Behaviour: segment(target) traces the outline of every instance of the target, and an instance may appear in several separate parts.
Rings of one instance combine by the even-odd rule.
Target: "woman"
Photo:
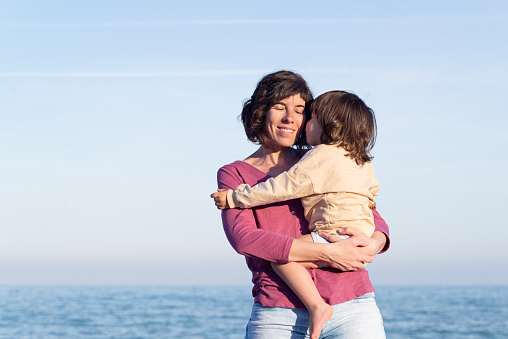
[[[301,202],[297,199],[251,209],[232,209],[221,212],[226,237],[237,252],[246,256],[247,264],[252,273],[254,304],[245,338],[308,338],[308,313],[299,299],[271,268],[270,262],[308,261],[325,262],[336,269],[314,269],[308,270],[320,294],[328,304],[333,305],[334,315],[325,325],[321,334],[321,338],[384,338],[382,319],[375,303],[372,287],[364,264],[373,261],[375,255],[388,247],[388,227],[376,211],[373,212],[377,231],[368,239],[357,230],[345,229],[344,234],[351,235],[349,239],[329,244],[308,243],[295,238],[308,233],[308,224],[305,219]],[[280,71],[265,76],[258,84],[251,98],[245,102],[241,117],[248,139],[261,145],[259,149],[243,161],[237,161],[221,168],[218,173],[218,189],[233,189],[244,183],[254,185],[287,170],[297,162],[303,154],[301,147],[306,145],[304,129],[308,116],[307,104],[312,100],[312,95],[304,79],[292,72]]]

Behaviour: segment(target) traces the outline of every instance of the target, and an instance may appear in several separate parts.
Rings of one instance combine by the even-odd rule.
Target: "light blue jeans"
[[[320,338],[335,339],[386,339],[381,315],[375,301],[374,292],[359,297],[353,300],[340,304],[332,306],[334,310],[332,318],[325,323]],[[246,329],[246,339],[250,339],[309,338],[308,328],[309,324],[309,314],[306,310],[277,307],[264,307],[254,303],[253,307],[251,317]]]

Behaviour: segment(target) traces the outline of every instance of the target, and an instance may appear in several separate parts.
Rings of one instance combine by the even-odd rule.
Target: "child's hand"
[[[227,202],[227,190],[223,189],[218,189],[216,193],[211,194],[211,198],[213,198],[215,202],[216,207],[219,209],[228,209]]]

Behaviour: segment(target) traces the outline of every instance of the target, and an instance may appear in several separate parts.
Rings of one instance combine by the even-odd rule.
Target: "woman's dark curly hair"
[[[342,147],[348,152],[347,156],[354,160],[358,165],[362,165],[366,162],[370,161],[374,158],[369,153],[372,149],[375,143],[377,131],[375,116],[373,111],[355,94],[343,91],[331,91],[318,96],[311,105],[311,112],[315,112],[316,117],[323,130],[321,137],[321,143],[326,144],[333,144]]]
[[[299,94],[306,104],[305,113],[307,122],[310,118],[310,111],[308,106],[312,102],[313,98],[312,94],[305,80],[299,75],[293,72],[283,70],[266,75],[262,78],[257,85],[250,99],[244,101],[242,113],[239,117],[243,124],[248,139],[256,144],[260,144],[267,148],[270,148],[268,137],[266,131],[266,116],[270,108],[276,103],[291,96]],[[295,144],[299,149],[308,145],[306,140],[305,127]]]

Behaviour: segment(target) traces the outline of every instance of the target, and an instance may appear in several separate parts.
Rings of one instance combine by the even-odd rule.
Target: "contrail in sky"
[[[463,84],[469,82],[493,85],[505,82],[505,79],[501,73],[496,73],[479,71],[461,72],[460,74],[448,73],[437,70],[403,69],[359,68],[334,68],[297,67],[285,69],[307,76],[311,74],[329,74],[356,75],[377,78],[381,78],[385,81],[412,83],[459,83]],[[173,78],[200,78],[223,77],[250,75],[255,75],[259,77],[278,70],[265,68],[255,69],[218,70],[192,71],[126,72],[5,72],[0,72],[0,79],[24,78],[29,79],[41,78],[68,79],[89,79],[108,78],[113,79],[126,78],[165,78],[169,79]]]
[[[179,71],[167,72],[163,71],[157,72],[0,72],[0,78],[178,78],[209,77],[232,76],[255,74],[266,74],[275,71],[274,69],[239,69],[235,70],[222,70],[200,71]],[[301,73],[338,73],[345,74],[379,72],[379,70],[340,68],[299,68],[295,70],[289,69]]]
[[[226,20],[186,20],[164,21],[108,22],[32,22],[4,23],[0,24],[0,27],[132,27],[186,26],[208,26],[231,25],[325,25],[342,26],[392,24],[394,25],[407,24],[450,24],[490,22],[496,21],[505,22],[508,18],[505,14],[497,16],[480,16],[474,17],[446,16],[424,17],[399,17],[378,19],[372,18],[320,19],[283,20],[275,19],[248,19]]]
[[[246,69],[244,70],[232,70],[210,71],[194,71],[154,72],[0,72],[0,78],[137,78],[171,78],[184,77],[188,78],[193,77],[205,77],[228,76],[267,73],[272,70],[252,69]]]

